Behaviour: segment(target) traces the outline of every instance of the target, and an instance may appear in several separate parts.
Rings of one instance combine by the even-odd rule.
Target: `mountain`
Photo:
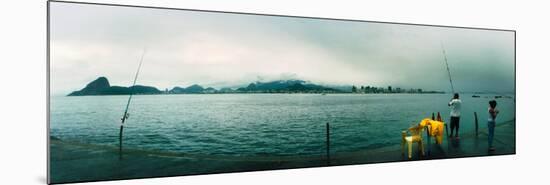
[[[236,91],[231,88],[225,87],[226,88],[222,88],[217,92],[224,93],[233,93]]]
[[[102,95],[120,95],[139,94],[160,94],[163,92],[154,87],[148,86],[135,85],[137,86],[126,87],[116,86],[112,86],[106,90],[102,91]]]
[[[190,86],[186,88],[185,87],[185,92],[188,93],[201,93],[205,90],[204,89],[202,86],[195,84]]]
[[[184,93],[185,89],[186,88],[179,87],[175,87],[167,92],[171,93],[169,94],[177,94]]]
[[[93,81],[86,85],[83,89],[79,91],[75,91],[69,94],[69,96],[73,96],[90,95],[99,95],[104,91],[110,88],[110,85],[108,80],[104,77],[99,77],[99,78]]]
[[[195,84],[185,88],[179,87],[175,87],[171,90],[168,92],[171,94],[192,94],[209,93],[213,93],[217,91],[215,89],[211,87],[207,88],[206,89],[201,86],[197,84]]]
[[[79,91],[74,91],[67,96],[75,96],[98,95],[119,95],[140,94],[159,94],[163,92],[154,87],[148,86],[137,85],[129,87],[115,86],[111,86],[107,78],[105,77],[99,77],[99,78],[87,84],[84,88]]]
[[[207,93],[217,93],[218,92],[215,88],[211,87],[209,87],[203,90],[205,91],[202,92]]]
[[[264,82],[258,82],[249,84],[247,87],[242,87],[237,89],[237,92],[249,92],[270,93],[284,93],[288,92],[301,93],[306,93],[329,92],[340,92],[340,90],[310,83],[302,80],[276,80],[278,81]]]

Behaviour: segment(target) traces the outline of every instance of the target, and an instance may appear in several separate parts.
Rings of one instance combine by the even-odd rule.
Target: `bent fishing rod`
[[[146,53],[146,50],[145,47],[141,56],[139,64],[133,82],[133,84],[130,88],[130,93],[125,109],[124,113],[121,119],[120,129],[119,136],[119,159],[122,159],[122,138],[124,125],[125,121],[129,118],[129,112],[128,114],[129,107],[133,94],[133,92],[132,87],[134,87],[136,84],[137,80],[142,64],[145,53]]]

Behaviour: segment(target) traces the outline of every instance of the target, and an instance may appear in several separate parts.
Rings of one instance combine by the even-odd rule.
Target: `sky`
[[[193,11],[126,7],[50,2],[50,86],[52,94],[65,94],[82,89],[85,85],[101,76],[107,77],[112,85],[131,86],[141,56],[145,50],[143,65],[136,84],[154,86],[162,90],[176,86],[185,87],[195,84],[215,88],[244,86],[252,82],[293,79],[299,79],[322,85],[345,85],[412,88],[421,88],[427,90],[452,91],[445,63],[443,51],[444,48],[455,90],[461,92],[514,92],[515,74],[514,32],[502,31],[364,22],[282,17]]]

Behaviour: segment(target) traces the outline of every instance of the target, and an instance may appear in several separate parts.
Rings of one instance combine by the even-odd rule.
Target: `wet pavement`
[[[79,143],[74,143],[51,139],[50,144],[51,183],[58,183],[139,178],[159,177],[188,175],[267,170],[343,165],[366,164],[373,163],[455,158],[460,157],[487,156],[498,155],[515,154],[516,150],[515,145],[516,141],[515,134],[515,120],[497,123],[493,144],[496,150],[489,152],[488,147],[486,123],[480,123],[480,128],[477,135],[472,131],[460,131],[463,133],[458,140],[445,137],[442,144],[435,144],[434,138],[429,145],[423,133],[426,155],[422,155],[417,144],[413,144],[413,154],[411,159],[407,158],[406,150],[403,155],[399,144],[376,149],[367,149],[359,151],[342,153],[330,153],[330,160],[323,154],[312,156],[289,156],[285,157],[277,156],[222,156],[187,154],[126,149],[124,150],[122,159],[120,159],[117,147],[91,145]],[[396,140],[401,140],[400,130],[396,134]]]

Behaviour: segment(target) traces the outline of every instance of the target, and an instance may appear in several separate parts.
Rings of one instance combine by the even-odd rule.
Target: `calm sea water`
[[[124,136],[124,146],[128,148],[200,154],[233,155],[245,156],[250,155],[316,155],[325,153],[325,123],[329,122],[331,126],[331,152],[335,153],[377,148],[400,143],[400,132],[412,124],[431,116],[432,112],[439,112],[448,123],[449,109],[447,105],[451,95],[445,94],[332,94],[325,95],[314,94],[211,94],[207,95],[135,95],[130,106],[130,117],[125,125]],[[119,125],[127,100],[129,96],[84,96],[76,97],[56,96],[51,98],[51,127],[50,134],[63,140],[102,145],[118,146]],[[461,125],[461,132],[471,132],[474,128],[474,111],[478,112],[481,128],[486,127],[488,98],[471,98],[471,95],[465,94],[461,98],[463,102]],[[515,119],[514,99],[510,98],[497,99],[501,113],[497,119],[497,123]]]

